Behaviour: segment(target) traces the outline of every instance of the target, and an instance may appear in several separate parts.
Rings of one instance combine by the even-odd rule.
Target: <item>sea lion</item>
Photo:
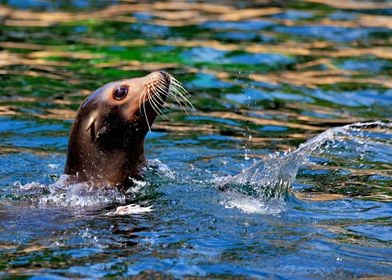
[[[172,96],[180,103],[191,103],[185,96],[186,92],[179,82],[166,72],[158,71],[149,74],[144,77],[127,79],[109,83],[98,89],[85,99],[78,110],[76,118],[71,128],[68,146],[67,158],[64,173],[71,176],[73,181],[107,182],[111,185],[124,187],[132,185],[133,179],[142,179],[142,170],[146,163],[144,151],[144,143],[145,137],[156,117],[161,110],[167,97]]]

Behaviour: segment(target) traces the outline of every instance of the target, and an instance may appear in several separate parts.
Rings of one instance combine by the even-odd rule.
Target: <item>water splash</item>
[[[47,186],[42,185],[44,189],[46,186],[46,193],[38,198],[38,207],[65,207],[90,209],[96,208],[98,209],[115,204],[124,204],[126,201],[126,196],[119,190],[108,185],[107,187],[101,185],[98,189],[92,182],[69,183],[67,175],[62,175],[56,182]]]
[[[155,190],[154,183],[151,179],[153,178],[159,181],[173,180],[176,175],[169,167],[158,160],[151,160],[146,169],[146,181],[138,181],[134,180],[134,185],[124,192],[108,184],[106,185],[100,182],[98,186],[91,182],[84,182],[74,183],[68,175],[61,175],[53,184],[43,184],[35,182],[24,184],[20,182],[16,182],[12,185],[5,187],[0,190],[0,203],[19,204],[26,207],[47,208],[66,208],[70,211],[91,211],[109,209],[121,205],[116,210],[109,213],[111,215],[137,214],[153,211],[151,207],[143,205],[138,205],[138,203],[146,204],[151,196],[155,195]]]
[[[337,149],[341,143],[345,149],[345,144],[348,140],[356,142],[355,148],[361,159],[369,150],[382,151],[386,149],[372,149],[372,146],[378,144],[387,145],[392,149],[391,131],[392,123],[379,121],[372,122],[360,122],[329,129],[303,143],[294,152],[277,153],[270,155],[268,159],[257,162],[237,175],[227,177],[218,184],[220,188],[238,191],[256,197],[266,199],[282,199],[286,198],[291,186],[295,179],[299,168],[307,162],[311,152]],[[386,139],[379,138],[367,135],[367,130],[373,128],[381,129],[387,135]]]

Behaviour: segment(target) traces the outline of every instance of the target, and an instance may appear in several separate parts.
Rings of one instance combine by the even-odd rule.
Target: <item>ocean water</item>
[[[392,128],[391,51],[392,5],[387,1],[341,2],[320,0],[290,1],[149,2],[125,1],[5,1],[0,3],[0,278],[14,279],[35,278],[59,279],[68,278],[183,278],[187,277],[218,278],[339,279],[392,277]],[[63,173],[69,130],[79,105],[88,94],[109,81],[141,76],[162,68],[176,77],[188,91],[195,110],[187,115],[173,100],[169,100],[164,110],[165,116],[157,119],[146,139],[146,155],[149,161],[145,179],[124,193],[112,188],[94,189],[88,184],[67,185]]]

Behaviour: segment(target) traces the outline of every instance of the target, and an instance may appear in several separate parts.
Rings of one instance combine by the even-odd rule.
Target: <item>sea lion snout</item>
[[[156,71],[151,73],[144,77],[143,90],[139,94],[137,105],[135,104],[132,106],[133,108],[138,107],[138,113],[128,113],[128,116],[135,115],[141,116],[140,125],[144,122],[147,126],[149,131],[151,126],[157,115],[161,113],[161,110],[167,97],[169,94],[170,85],[171,81],[171,76],[167,73],[163,71]]]
[[[159,71],[159,74],[165,79],[167,84],[170,85],[171,79],[171,78],[170,74],[164,71]]]

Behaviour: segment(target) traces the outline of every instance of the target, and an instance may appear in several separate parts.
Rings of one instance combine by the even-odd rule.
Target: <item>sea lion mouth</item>
[[[166,83],[170,85],[171,81],[171,75],[168,73],[164,71],[159,71],[159,74],[165,79]]]
[[[167,98],[171,98],[181,109],[188,113],[188,108],[194,109],[194,108],[188,97],[188,93],[181,83],[168,73],[164,71],[156,71],[147,76],[147,81],[145,85],[144,94],[141,95],[139,101],[139,107],[141,116],[144,116],[146,122],[149,130],[151,130],[151,126],[157,115],[165,116],[162,110],[163,107]]]

